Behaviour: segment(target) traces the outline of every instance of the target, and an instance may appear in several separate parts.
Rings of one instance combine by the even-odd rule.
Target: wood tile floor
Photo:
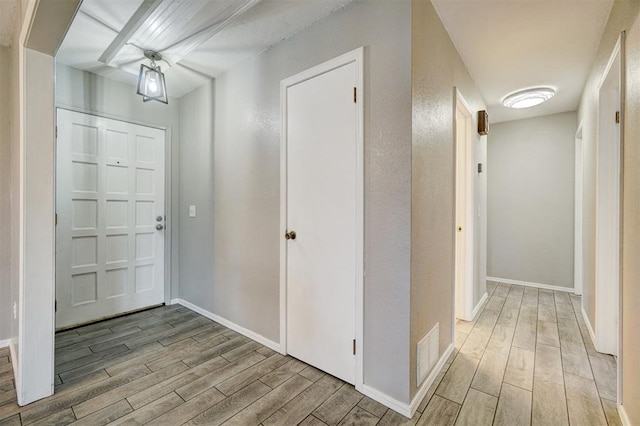
[[[490,298],[474,322],[457,322],[456,349],[412,419],[407,419],[355,391],[353,387],[295,359],[284,356],[178,305],[158,308],[56,334],[56,388],[53,396],[24,407],[17,407],[8,349],[0,349],[0,425],[141,425],[308,425],[447,425],[451,424],[542,425],[620,425],[615,408],[615,362],[612,357],[597,353],[591,344],[581,316],[575,316],[581,299],[567,294],[489,282]]]

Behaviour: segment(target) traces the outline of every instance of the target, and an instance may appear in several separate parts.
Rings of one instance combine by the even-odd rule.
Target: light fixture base
[[[144,52],[144,56],[152,61],[158,61],[162,60],[162,56],[160,53],[150,50],[145,50]]]

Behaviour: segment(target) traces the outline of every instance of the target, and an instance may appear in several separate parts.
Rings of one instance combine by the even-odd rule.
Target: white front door
[[[85,114],[58,109],[56,208],[57,215],[56,238],[56,328],[67,327],[162,303],[164,299],[164,167],[165,133],[161,130]]]
[[[355,383],[355,358],[353,351],[355,332],[358,232],[358,174],[358,109],[353,97],[359,71],[355,61],[286,87],[286,191],[286,205],[287,229],[296,233],[295,239],[289,239],[286,246],[287,314],[287,353],[350,383]]]

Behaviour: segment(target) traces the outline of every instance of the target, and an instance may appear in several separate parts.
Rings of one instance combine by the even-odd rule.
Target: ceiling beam
[[[160,5],[165,0],[144,0],[128,22],[103,53],[99,59],[99,61],[106,64],[110,64],[113,59],[140,27],[144,24],[147,19]]]
[[[172,57],[175,63],[192,51],[229,25],[234,20],[239,16],[260,2],[260,0],[240,0],[229,7],[221,14],[219,19],[211,25],[202,29],[167,47],[162,50],[163,54]],[[178,53],[179,58],[175,58],[177,51]]]

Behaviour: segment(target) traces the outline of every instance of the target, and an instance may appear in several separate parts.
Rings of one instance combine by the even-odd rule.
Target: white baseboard
[[[412,400],[410,405],[409,418],[412,418],[423,399],[446,363],[454,349],[454,344],[452,343],[445,351],[427,378],[420,387],[420,388]],[[485,292],[485,295],[476,308],[482,305],[483,301],[488,297]]]
[[[10,347],[11,339],[6,339],[4,340],[0,340],[0,348]]]
[[[357,390],[363,394],[387,407],[396,412],[408,418],[412,418],[411,408],[409,404],[403,403],[388,395],[365,384],[363,384],[361,388]]]
[[[585,322],[587,328],[593,345],[596,350],[597,350],[595,334],[593,328],[586,312],[583,307],[581,310],[584,322]]]
[[[171,304],[179,304],[212,320],[251,339],[267,347],[280,353],[282,353],[281,345],[259,334],[245,328],[231,321],[210,312],[189,302],[179,298],[171,300]]]
[[[496,277],[487,277],[487,281],[493,281],[506,284],[512,284],[543,289],[557,291],[567,292],[571,293],[575,293],[574,287],[565,287],[546,284],[530,282],[517,280],[500,278]]]
[[[486,291],[485,293],[481,299],[475,307],[472,312],[472,320],[475,319],[476,316],[481,309],[485,302],[486,302],[488,298],[488,294]]]
[[[629,418],[623,405],[618,405],[617,407],[619,416],[623,425],[624,426],[632,426],[632,424]]]
[[[21,402],[23,398],[22,391],[22,382],[19,376],[20,371],[19,370],[19,362],[16,351],[15,347],[16,343],[15,339],[9,339],[9,346],[11,357],[11,361],[13,369],[14,377],[14,381],[18,403],[19,405],[23,405]]]

